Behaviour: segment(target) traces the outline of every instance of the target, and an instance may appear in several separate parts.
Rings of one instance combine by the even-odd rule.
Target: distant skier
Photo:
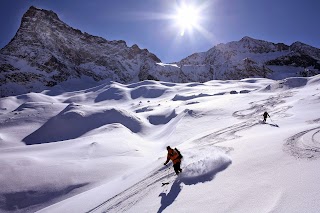
[[[264,119],[263,121],[266,122],[267,117],[271,118],[270,117],[270,115],[266,112],[265,111],[263,115]]]
[[[169,161],[170,159],[173,163],[173,167],[177,175],[181,172],[182,172],[182,169],[180,167],[182,155],[181,154],[176,148],[174,149],[173,149],[169,146],[167,146],[167,151],[168,151],[166,163],[165,161],[164,165],[166,165]]]

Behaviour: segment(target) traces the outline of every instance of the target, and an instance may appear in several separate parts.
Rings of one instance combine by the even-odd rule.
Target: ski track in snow
[[[291,115],[284,113],[293,106],[285,106],[277,107],[277,105],[284,104],[285,102],[283,99],[291,97],[293,95],[292,91],[287,93],[283,93],[276,96],[272,96],[267,99],[256,102],[251,102],[251,107],[247,109],[237,111],[233,113],[233,117],[234,116],[241,119],[249,119],[249,120],[230,126],[208,134],[197,139],[197,142],[208,144],[206,145],[220,143],[225,141],[229,141],[241,137],[235,134],[238,132],[253,127],[253,126],[262,124],[262,120],[261,122],[263,112],[268,111],[272,114],[274,114],[281,118],[285,117],[289,117]],[[273,123],[265,123],[275,127],[279,127],[278,125],[272,122]]]
[[[282,93],[277,96],[271,96],[267,99],[256,102],[252,102],[250,108],[234,112],[232,115],[240,119],[250,119],[244,122],[230,126],[208,134],[204,136],[201,136],[194,140],[194,142],[203,144],[201,146],[209,146],[226,141],[235,139],[239,137],[236,133],[262,123],[257,119],[262,117],[262,113],[268,109],[279,117],[285,117],[290,116],[284,113],[292,107],[290,106],[276,107],[279,105],[285,103],[285,99],[293,96],[293,92],[285,92],[287,93]],[[168,176],[168,173],[158,170],[131,187],[106,201],[102,203],[98,206],[88,211],[88,212],[124,212],[128,210],[151,192],[153,191],[162,180],[166,179],[166,181],[172,182],[174,178],[175,174],[172,169]],[[233,149],[231,148],[225,147],[221,147],[226,153]],[[275,124],[269,124],[272,126],[278,126]]]
[[[213,156],[208,155],[204,159],[197,154],[199,153],[188,153],[185,160],[188,164],[183,166],[183,172],[177,177],[171,165],[157,169],[145,178],[122,192],[109,199],[87,212],[87,213],[98,212],[125,212],[130,210],[135,205],[146,197],[152,192],[157,191],[161,182],[168,182],[170,185],[164,185],[164,187],[170,186],[170,192],[166,194],[164,192],[160,193],[161,199],[161,204],[158,212],[162,212],[166,208],[171,205],[182,190],[183,186],[180,184],[189,185],[193,185],[201,182],[203,183],[212,180],[218,172],[222,171],[228,167],[231,163],[231,159],[224,154],[225,150],[224,148],[214,148],[213,150],[208,147],[208,149],[202,149],[204,155],[214,152]]]
[[[280,105],[285,103],[285,99],[293,96],[295,94],[292,92],[285,92],[275,96],[271,96],[267,99],[249,103],[252,105],[250,108],[243,110],[237,111],[233,113],[233,116],[244,119],[247,118],[261,118],[263,113],[263,112],[268,111],[270,115],[271,114],[275,114],[279,117],[287,117],[291,115],[284,114],[285,111],[292,107],[293,106],[285,106],[276,108],[276,106]]]
[[[166,170],[170,169],[169,174],[167,171],[163,171],[163,169],[159,169],[153,173],[129,188],[113,197],[102,203],[96,207],[86,212],[88,213],[97,212],[123,212],[128,210],[138,202],[148,195],[153,189],[157,188],[156,184],[160,184],[161,181],[164,180],[171,183],[175,176],[174,170],[169,168]]]
[[[315,128],[314,128],[300,132],[287,139],[286,143],[284,145],[284,151],[297,158],[310,159],[316,159],[320,157],[320,126]]]
[[[193,109],[186,109],[182,112],[176,108],[171,106],[162,111],[156,109],[156,104],[152,105],[149,104],[140,106],[141,100],[138,108],[134,108],[135,113],[141,113],[140,117],[132,116],[129,112],[114,108],[103,109],[98,105],[94,107],[72,103],[67,106],[61,107],[62,111],[42,125],[40,129],[30,135],[36,138],[45,138],[35,133],[42,133],[48,129],[52,132],[57,131],[57,127],[62,126],[56,123],[65,117],[69,118],[69,123],[75,129],[77,123],[87,123],[87,129],[76,129],[74,135],[70,134],[54,134],[57,135],[62,135],[63,138],[45,140],[41,142],[61,141],[63,139],[74,139],[79,137],[90,131],[98,128],[107,124],[120,123],[134,133],[140,133],[143,126],[143,121],[139,118],[147,118],[148,122],[154,126],[163,125],[163,130],[156,136],[172,133],[178,125],[178,124],[187,113],[193,117],[202,117],[201,110],[197,113],[193,114]],[[180,182],[186,185],[195,184],[202,182],[211,181],[215,174],[227,168],[231,163],[231,159],[222,155],[215,158],[208,157],[208,155],[201,159],[192,159],[188,153],[189,150],[184,150],[184,159],[189,163],[182,166],[183,172],[177,179],[172,168],[159,167],[149,173],[146,177],[130,187],[106,200],[99,205],[86,212],[124,212],[128,211],[145,198],[159,189],[160,182],[169,182],[174,195],[169,196],[163,193],[161,197],[161,205],[158,212],[161,212],[172,204],[180,192]],[[248,106],[236,111],[233,110],[232,116],[238,119],[239,123],[233,123],[225,127],[200,133],[195,135],[188,141],[197,145],[197,151],[206,152],[211,148],[217,149],[216,144],[225,142],[242,137],[236,134],[241,131],[249,129],[257,125],[261,125],[262,115],[265,111],[269,112],[271,116],[266,124],[273,127],[280,127],[271,119],[276,118],[286,118],[293,115],[286,112],[293,107],[286,103],[286,99],[293,97],[297,92],[291,90],[279,93],[248,103]],[[287,139],[282,149],[287,153],[297,158],[308,159],[316,159],[320,158],[320,126],[314,127],[295,134]],[[130,99],[147,98],[157,98],[164,95],[168,89],[159,88],[154,86],[148,82],[138,84],[134,84],[126,88],[135,88],[129,93],[117,87],[113,87],[99,94],[93,102],[98,103],[107,100],[125,100]],[[204,93],[175,95],[171,101],[176,102],[181,101],[188,105],[202,103],[195,99],[225,94],[225,92],[209,95]],[[53,104],[27,102],[21,105],[13,111],[17,116],[25,110],[40,108]],[[2,126],[8,126],[8,123],[16,120],[13,118],[2,117],[7,120],[0,121]],[[230,147],[222,146],[218,148],[221,152],[226,153],[234,149]],[[308,124],[319,125],[320,118],[307,121]],[[74,96],[66,100],[65,103],[79,99],[81,103],[81,97]],[[0,135],[0,141],[5,139],[5,134]],[[91,146],[87,153],[86,159],[92,151]],[[102,122],[96,122],[99,117],[104,118]],[[190,153],[198,156],[200,153]],[[213,156],[217,153],[211,152]],[[198,86],[190,84],[189,86]],[[191,159],[192,163],[187,161]],[[150,85],[145,87],[142,85]],[[92,145],[96,145],[96,141]]]

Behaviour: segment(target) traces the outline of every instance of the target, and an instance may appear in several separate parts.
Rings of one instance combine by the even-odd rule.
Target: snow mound
[[[197,184],[195,183],[211,181],[217,173],[224,170],[230,165],[232,161],[228,155],[223,151],[217,148],[206,148],[206,150],[198,150],[191,153],[185,152],[184,157],[182,163],[183,172],[179,176],[180,181],[188,185]]]
[[[4,199],[5,197],[6,202],[4,206],[4,210],[10,211],[14,211],[22,209],[24,209],[24,210],[20,212],[30,212],[27,210],[29,206],[30,207],[47,202],[52,202],[53,199],[59,197],[77,190],[77,189],[85,186],[89,183],[85,183],[81,184],[77,184],[66,186],[62,188],[55,187],[51,186],[46,186],[42,188],[44,189],[36,189],[21,191],[19,191],[8,193],[3,194]],[[16,200],[21,200],[21,202],[17,203]]]
[[[41,127],[37,130],[22,140],[28,145],[60,141],[78,138],[88,132],[95,129],[108,124],[119,123],[121,124],[135,133],[139,132],[142,128],[142,126],[139,118],[132,115],[124,110],[117,109],[111,108],[107,109],[103,108],[84,106],[86,105],[69,104],[65,109],[56,116],[53,117],[49,120]]]
[[[29,110],[36,111],[40,109],[44,109],[43,110],[48,106],[52,105],[52,103],[38,102],[26,102],[22,104],[14,110],[14,112],[17,111],[21,112],[19,111]]]
[[[158,84],[154,81],[149,81],[145,80],[147,81],[143,81],[135,83],[130,84],[126,87],[131,88],[136,88],[141,86],[156,85]]]
[[[82,94],[77,94],[70,97],[65,100],[64,103],[79,103],[83,102],[87,100],[87,95],[84,93],[80,93]]]
[[[128,100],[126,90],[125,92],[123,88],[121,88],[113,86],[104,91],[97,95],[95,102],[99,102],[107,100]]]
[[[161,82],[160,84],[168,87],[173,87],[178,85],[176,83],[168,82]]]
[[[190,87],[203,86],[203,84],[201,83],[195,82],[197,83],[188,83],[187,82],[186,87]]]
[[[53,98],[44,94],[38,93],[30,93],[26,94],[20,95],[16,97],[19,100],[21,100],[25,102],[48,102],[53,103],[58,102]]]
[[[0,110],[7,111],[11,111],[15,109],[20,105],[16,99],[15,97],[8,97],[4,98],[1,98],[0,103]]]
[[[180,94],[175,95],[173,99],[171,100],[176,101],[183,101],[190,100],[198,98],[212,96],[212,95],[200,93],[201,94],[194,95],[196,94],[192,95],[188,96],[189,95],[178,95]]]
[[[137,88],[136,88],[131,91],[131,97],[132,99],[136,99],[141,97],[148,98],[157,98],[161,96],[166,92],[167,88],[163,86],[141,86]]]
[[[171,120],[177,116],[177,114],[175,110],[172,110],[170,113],[168,112],[167,111],[162,114],[156,115],[152,115],[148,116],[148,119],[151,124],[156,125],[160,125],[169,123]]]
[[[313,84],[319,85],[320,83],[320,73],[319,75],[311,77],[311,78],[308,83],[308,84],[312,85]]]
[[[52,103],[57,103],[59,102],[55,99],[51,97],[44,94],[38,93],[29,93],[27,94],[21,95],[14,97],[14,96],[3,98],[1,98],[0,103],[0,110],[11,111],[15,110],[16,109],[22,104],[28,102],[33,102]]]
[[[260,79],[259,78],[255,79],[251,78],[246,78],[248,79],[243,79],[239,80],[239,82],[250,83],[255,83],[259,82]]]
[[[6,140],[4,134],[0,134],[0,148],[4,143],[5,145]]]
[[[299,88],[305,86],[308,82],[308,78],[296,77],[291,77],[293,78],[288,78],[269,85],[263,89],[261,90],[264,91],[275,91],[281,89],[287,90],[288,89]]]

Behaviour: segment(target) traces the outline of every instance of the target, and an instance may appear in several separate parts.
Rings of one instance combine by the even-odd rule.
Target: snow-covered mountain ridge
[[[43,90],[44,86],[49,87],[71,79],[78,79],[86,77],[95,81],[100,81],[106,79],[110,79],[121,82],[126,82],[144,80],[148,78],[148,70],[156,63],[160,61],[156,56],[145,49],[140,49],[136,44],[129,48],[124,41],[109,41],[100,37],[90,35],[73,28],[62,22],[54,12],[31,7],[22,18],[21,24],[16,34],[9,44],[2,49],[0,53],[1,83],[7,85],[3,88],[5,95],[15,94],[20,92],[39,91]],[[17,86],[12,88],[13,84]]]
[[[282,43],[275,43],[254,39],[247,36],[238,41],[235,41],[224,44],[219,44],[212,48],[206,52],[196,53],[180,61],[178,66],[187,66],[191,64],[196,65],[208,65],[213,71],[213,79],[221,79],[225,80],[230,79],[240,79],[250,77],[264,77],[276,80],[283,79],[288,77],[307,76],[311,76],[319,73],[320,69],[320,50],[314,47],[304,44],[300,42],[296,42],[289,46]]]
[[[157,56],[146,49],[140,49],[136,44],[129,48],[125,41],[109,41],[103,38],[84,33],[67,25],[59,19],[57,14],[51,11],[30,7],[21,19],[21,25],[13,39],[0,52],[0,72],[1,96],[17,95],[29,92],[38,92],[56,85],[61,86],[64,82],[76,81],[80,82],[87,87],[108,80],[124,83],[129,83],[147,80],[159,80],[179,83],[188,82],[204,82],[216,79],[220,80],[237,79],[252,77],[264,77],[272,79],[282,79],[287,77],[304,76],[311,76],[320,72],[320,50],[300,42],[296,42],[289,46],[282,43],[274,43],[245,37],[240,40],[217,45],[206,52],[193,54],[174,64],[163,64]]]

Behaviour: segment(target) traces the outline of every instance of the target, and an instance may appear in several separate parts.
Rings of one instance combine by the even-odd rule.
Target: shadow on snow
[[[0,210],[13,211],[24,209],[33,206],[35,206],[42,203],[48,202],[60,196],[67,194],[76,189],[87,185],[89,183],[84,183],[82,184],[71,185],[62,189],[56,190],[46,190],[36,191],[32,190],[26,191],[21,191],[17,192],[7,193],[0,195],[0,198],[3,197],[0,200]]]
[[[223,163],[218,167],[205,174],[197,176],[183,176],[183,173],[180,174],[173,183],[170,189],[169,193],[167,193],[163,192],[159,194],[159,197],[161,197],[161,205],[157,213],[161,213],[162,212],[175,201],[182,189],[182,183],[186,185],[195,185],[195,184],[207,182],[213,180],[216,174],[226,169],[231,163],[231,161]]]

